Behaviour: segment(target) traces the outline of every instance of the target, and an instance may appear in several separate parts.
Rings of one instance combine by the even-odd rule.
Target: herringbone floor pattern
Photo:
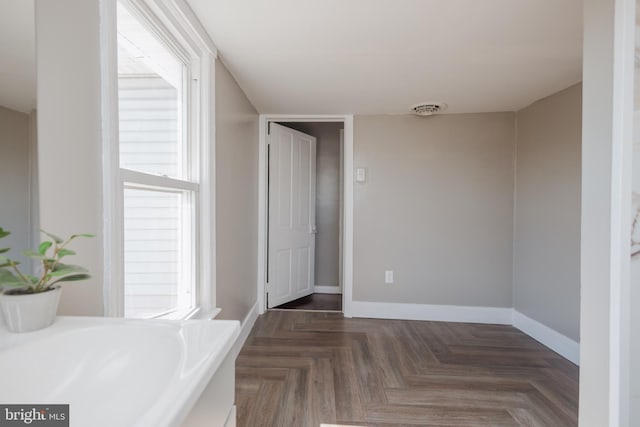
[[[236,400],[239,427],[275,426],[280,427],[318,427],[324,424],[367,426],[524,426],[565,427],[577,425],[579,368],[511,326],[432,322],[361,319],[344,319],[340,313],[322,313],[287,311],[270,311],[259,318],[236,362]]]

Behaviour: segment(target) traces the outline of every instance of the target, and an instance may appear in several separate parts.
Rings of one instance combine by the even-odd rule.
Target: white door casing
[[[344,260],[343,251],[344,215],[344,129],[341,129],[339,135],[339,184],[340,188],[339,193],[339,243],[338,247],[339,257],[339,265],[338,288],[341,294],[343,290],[343,258]]]
[[[313,137],[271,122],[268,139],[269,147],[269,175],[268,266],[267,283],[269,308],[309,295],[313,293],[315,260],[315,241],[316,139]]]

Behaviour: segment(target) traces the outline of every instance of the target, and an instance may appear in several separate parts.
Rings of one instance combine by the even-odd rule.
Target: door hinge
[[[271,122],[268,122],[267,125],[267,134],[270,135],[271,126]]]

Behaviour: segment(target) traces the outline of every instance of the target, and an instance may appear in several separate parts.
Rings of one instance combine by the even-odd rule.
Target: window
[[[201,239],[201,218],[206,204],[202,200],[202,166],[209,163],[202,149],[202,118],[200,68],[201,55],[181,39],[181,32],[172,32],[146,8],[144,2],[123,1],[117,3],[117,80],[118,118],[117,187],[120,231],[113,247],[120,249],[122,287],[119,291],[118,314],[134,318],[150,318],[162,316],[186,317],[203,305],[198,283],[202,283],[203,260],[207,255],[206,239]]]

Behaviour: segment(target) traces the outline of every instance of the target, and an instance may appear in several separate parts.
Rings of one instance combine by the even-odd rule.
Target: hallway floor
[[[236,367],[236,398],[238,426],[319,427],[323,424],[366,426],[520,426],[568,427],[577,425],[579,368],[511,326],[434,322],[358,319],[346,319],[339,313],[288,311],[269,311],[258,319],[237,360]]]
[[[342,311],[342,294],[323,294],[315,293],[310,295],[281,305],[274,308],[281,309],[308,310],[319,310]]]

